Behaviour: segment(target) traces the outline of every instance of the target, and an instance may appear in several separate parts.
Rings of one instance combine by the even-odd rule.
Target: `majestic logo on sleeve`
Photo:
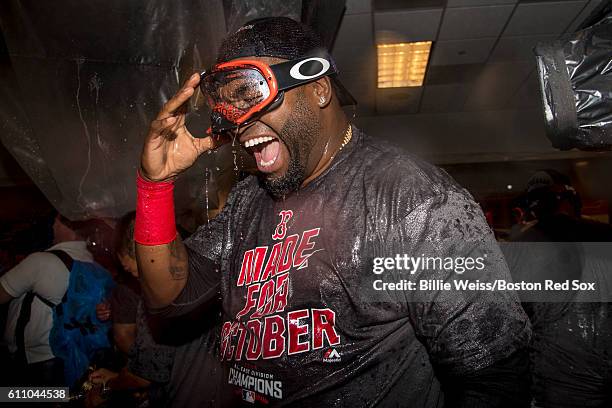
[[[224,322],[221,333],[221,358],[228,361],[250,361],[280,358],[283,354],[292,355],[331,347],[340,344],[340,338],[335,327],[336,316],[333,310],[326,308],[313,308],[297,310],[283,313],[287,307],[290,276],[307,267],[309,258],[318,251],[317,244],[320,228],[307,229],[300,234],[289,235],[289,224],[294,214],[289,209],[279,212],[280,220],[275,229],[272,238],[275,243],[270,246],[262,246],[244,251],[236,286],[246,288],[246,299],[244,305],[232,321]]]
[[[330,348],[324,353],[323,358],[323,362],[333,363],[341,361],[341,357],[339,353],[336,349]]]

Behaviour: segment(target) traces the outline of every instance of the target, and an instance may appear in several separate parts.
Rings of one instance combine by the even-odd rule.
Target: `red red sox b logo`
[[[272,237],[275,240],[280,240],[285,238],[287,231],[287,222],[292,218],[293,214],[292,210],[282,210],[279,214],[281,220],[277,226],[274,233]]]

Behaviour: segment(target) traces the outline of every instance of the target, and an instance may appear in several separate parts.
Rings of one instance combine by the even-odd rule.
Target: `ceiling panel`
[[[354,71],[340,70],[339,78],[343,84],[355,98],[358,102],[359,108],[359,113],[362,114],[365,110],[371,113],[375,110],[376,94],[376,71],[374,66],[367,64],[362,69]]]
[[[343,19],[336,38],[332,52],[332,55],[341,71],[346,71],[361,70],[364,64],[375,64],[375,48],[373,42],[371,26],[371,14],[356,14],[354,15],[345,15]]]
[[[518,0],[447,0],[447,7],[463,7],[484,6],[494,5],[509,4],[515,4]]]
[[[519,109],[534,108],[539,108],[542,106],[539,82],[537,71],[533,70],[527,79],[522,85],[514,96],[510,100],[507,106],[509,108]]]
[[[597,7],[608,0],[591,0],[583,9],[574,20],[567,29],[566,32],[571,33],[577,31],[582,24]]]
[[[451,40],[445,41],[439,41],[434,44],[433,54],[431,58],[431,65],[445,65],[466,64],[485,63],[496,40],[495,38],[484,38],[482,39],[460,40],[455,41]]]
[[[509,17],[514,7],[513,5],[501,5],[499,6],[452,8],[447,9],[444,15],[439,36],[439,40],[450,40],[469,39],[493,37],[498,37]]]
[[[344,106],[343,109],[349,120],[353,120],[355,118],[365,116],[372,116],[376,114],[375,94],[369,95],[357,93],[354,95],[357,101],[357,105],[351,106]]]
[[[376,109],[378,114],[412,114],[418,112],[423,87],[411,87],[407,88],[385,88],[376,90]]]
[[[447,85],[433,85],[424,87],[423,95],[419,113],[434,113],[457,112],[462,110],[466,99],[467,99],[469,87],[463,84],[451,84]]]
[[[445,0],[373,0],[373,6],[375,11],[396,10],[402,10],[420,8],[440,8],[444,7]]]
[[[376,43],[402,42],[435,40],[438,27],[442,13],[442,9],[413,10],[390,12],[374,12],[374,26],[376,33]]]
[[[522,36],[543,34],[558,35],[564,31],[576,17],[587,3],[586,0],[579,1],[544,2],[534,3],[520,3],[517,7],[503,34],[504,37],[511,36]]]
[[[481,72],[485,65],[483,64],[462,64],[460,65],[455,65],[429,66],[427,72],[425,80],[425,84],[430,85],[437,85],[463,83],[467,83],[475,81],[480,76]]]
[[[371,0],[346,0],[346,6],[345,15],[364,13],[371,13]]]
[[[554,41],[566,28],[579,25],[602,0],[561,0],[539,1],[501,0],[445,0],[447,8],[443,11],[443,0],[347,0],[347,7],[332,52],[340,70],[340,79],[358,101],[357,115],[381,115],[458,112],[503,109],[538,109],[540,104],[537,75],[534,69],[533,47],[539,42]],[[381,89],[376,88],[376,43],[422,41],[435,40],[424,87]],[[351,116],[352,108],[346,111]]]
[[[517,61],[534,60],[535,56],[534,57],[533,49],[538,42],[553,42],[557,37],[556,35],[541,35],[539,36],[515,37],[501,37],[495,48],[490,58],[490,62]]]
[[[486,65],[470,92],[464,107],[465,110],[492,110],[505,108],[511,99],[523,84],[532,69],[532,64],[521,62],[513,62],[511,63],[491,63]]]

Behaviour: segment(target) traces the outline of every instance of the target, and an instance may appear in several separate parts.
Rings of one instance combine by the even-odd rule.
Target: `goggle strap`
[[[335,74],[338,72],[335,64],[332,58],[326,52],[321,52],[303,57],[299,59],[272,65],[271,68],[278,84],[278,90],[283,91],[311,82],[315,81],[325,76]]]

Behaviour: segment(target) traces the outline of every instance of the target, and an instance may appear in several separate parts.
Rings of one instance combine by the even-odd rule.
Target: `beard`
[[[313,147],[320,132],[316,115],[307,102],[303,90],[300,90],[296,99],[295,108],[279,133],[279,137],[288,149],[289,155],[288,169],[284,175],[276,178],[270,178],[263,174],[259,174],[259,180],[262,187],[275,199],[282,199],[288,195],[298,190],[307,176],[306,171],[306,167]]]

